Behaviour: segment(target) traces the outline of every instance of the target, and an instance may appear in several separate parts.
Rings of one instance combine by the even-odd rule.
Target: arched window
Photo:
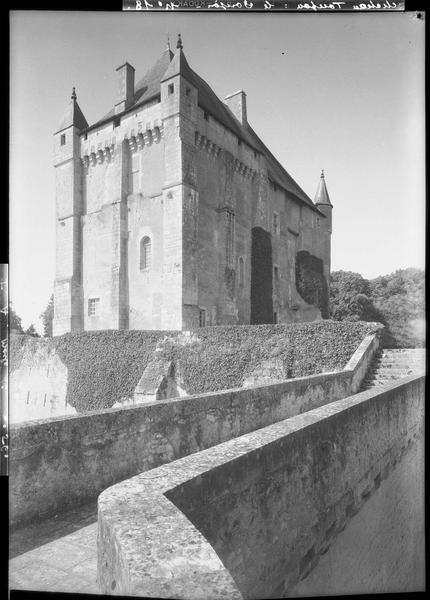
[[[147,235],[141,239],[140,246],[140,269],[142,270],[150,268],[151,264],[151,240]]]

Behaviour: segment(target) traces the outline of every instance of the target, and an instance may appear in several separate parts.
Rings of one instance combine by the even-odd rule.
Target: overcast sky
[[[191,67],[208,82],[220,98],[241,88],[247,93],[248,120],[273,153],[313,200],[321,169],[325,169],[327,186],[333,205],[332,270],[351,270],[371,278],[405,267],[424,267],[424,23],[411,13],[355,14],[271,14],[102,13],[13,11],[11,15],[11,42],[10,281],[10,297],[25,326],[34,321],[40,329],[38,316],[46,306],[53,288],[55,253],[55,209],[52,137],[68,104],[74,85],[80,106],[90,124],[108,112],[115,102],[116,68],[126,60],[135,67],[137,81],[164,51],[168,32],[174,48],[178,31],[182,34],[185,54]]]

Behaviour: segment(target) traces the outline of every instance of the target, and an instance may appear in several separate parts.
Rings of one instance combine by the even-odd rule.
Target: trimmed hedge
[[[238,387],[264,361],[276,357],[281,359],[288,377],[296,377],[342,369],[365,336],[378,328],[378,324],[361,322],[317,321],[319,322],[282,325],[224,326],[202,328],[189,335],[176,331],[89,331],[76,334],[66,334],[55,338],[31,341],[27,336],[15,336],[11,338],[10,349],[11,368],[18,368],[22,357],[24,340],[28,343],[51,343],[68,369],[67,401],[80,412],[108,408],[121,399],[131,396],[147,364],[156,356],[163,359],[172,360],[188,393],[193,394]]]

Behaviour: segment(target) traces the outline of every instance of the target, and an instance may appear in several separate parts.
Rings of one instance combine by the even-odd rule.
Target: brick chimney
[[[244,125],[247,121],[246,96],[245,91],[241,90],[227,96],[224,101],[233,113],[236,118]]]
[[[118,73],[117,84],[117,97],[115,105],[115,114],[122,112],[131,106],[134,100],[134,91],[135,69],[127,62],[116,69]]]

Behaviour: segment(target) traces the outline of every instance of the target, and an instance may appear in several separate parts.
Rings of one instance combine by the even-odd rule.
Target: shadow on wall
[[[301,297],[309,304],[316,306],[320,309],[323,319],[329,319],[329,294],[328,285],[324,275],[324,264],[322,260],[312,255],[306,251],[299,251],[296,256],[296,288]]]
[[[264,324],[273,323],[273,287],[272,276],[273,266],[272,251],[271,234],[260,227],[253,227],[252,232],[251,271],[251,324]]]

